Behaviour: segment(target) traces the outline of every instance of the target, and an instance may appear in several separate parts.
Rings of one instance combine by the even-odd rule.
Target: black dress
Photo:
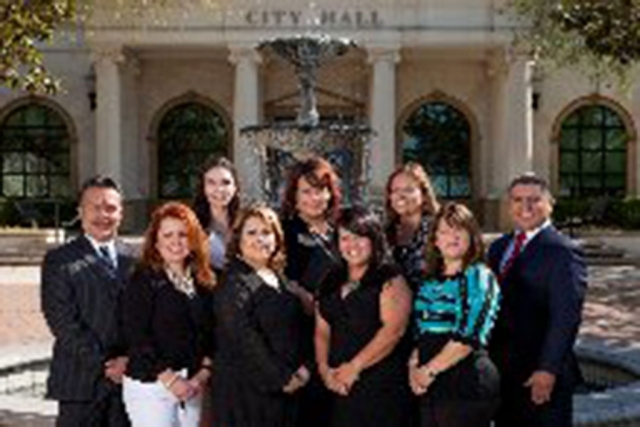
[[[285,272],[289,280],[295,281],[306,290],[316,296],[320,285],[328,274],[342,263],[337,247],[337,240],[335,230],[330,230],[328,234],[324,236],[311,232],[305,222],[299,216],[295,216],[283,222],[283,227],[287,252],[287,266]],[[315,357],[313,341],[315,325],[315,317],[307,315],[302,322],[303,344],[303,353],[311,368],[311,379],[300,394],[300,407],[297,425],[301,427],[328,427],[331,397],[330,393],[324,386],[315,366]]]
[[[403,275],[414,293],[415,293],[422,283],[426,267],[426,254],[425,252],[430,225],[432,221],[432,215],[423,214],[418,228],[409,242],[403,245],[396,243],[397,229],[397,222],[389,224],[386,231],[388,240],[391,246],[393,259],[400,266]]]
[[[399,275],[399,269],[386,265],[378,268],[369,269],[361,281],[360,286],[343,298],[340,292],[340,285],[346,282],[346,275],[344,271],[331,275],[325,284],[327,291],[321,294],[319,305],[320,313],[330,326],[329,367],[336,368],[343,363],[348,362],[370,342],[382,326],[380,315],[380,294],[385,283],[392,278]],[[349,427],[362,426],[393,427],[406,426],[410,418],[410,392],[408,387],[407,356],[398,346],[387,357],[362,372],[346,397],[334,394],[331,427]]]
[[[230,264],[214,294],[215,334],[216,349],[212,382],[213,426],[228,427],[286,427],[295,425],[296,409],[296,395],[285,394],[282,389],[302,363],[300,347],[300,322],[302,310],[299,300],[282,285],[278,290],[266,284],[251,267],[239,259],[235,259]]]

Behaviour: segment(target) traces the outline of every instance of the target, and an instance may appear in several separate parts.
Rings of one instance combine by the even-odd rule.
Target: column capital
[[[526,52],[521,49],[516,49],[509,47],[495,50],[487,56],[487,66],[486,71],[488,77],[494,77],[509,74],[510,70],[516,67],[528,66],[535,63],[535,58],[530,52]]]
[[[401,59],[399,46],[377,46],[373,45],[371,46],[367,46],[367,63],[373,64],[379,62],[390,62],[394,64],[398,63]]]
[[[262,61],[262,57],[258,51],[256,50],[256,46],[253,44],[242,44],[240,45],[229,45],[228,48],[230,52],[228,59],[231,63],[236,64],[241,62],[246,61],[252,62],[259,65]]]
[[[126,60],[126,56],[122,45],[116,44],[109,44],[107,45],[97,45],[91,46],[91,51],[90,55],[93,62],[110,62],[118,64],[124,63]]]

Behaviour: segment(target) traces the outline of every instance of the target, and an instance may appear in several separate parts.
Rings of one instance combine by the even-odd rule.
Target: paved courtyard
[[[640,348],[640,268],[633,266],[598,266],[590,268],[590,280],[587,300],[584,311],[584,319],[581,331],[581,340],[596,340],[620,348]],[[46,348],[51,339],[40,313],[39,304],[38,279],[39,273],[37,268],[24,268],[13,271],[5,270],[0,269],[0,360],[10,358],[19,358],[35,348],[39,349]],[[25,416],[16,416],[0,409],[0,427],[48,427],[52,425],[51,417]],[[10,406],[12,401],[0,397],[0,408]]]

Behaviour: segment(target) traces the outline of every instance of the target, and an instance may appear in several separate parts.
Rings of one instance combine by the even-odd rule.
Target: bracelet
[[[207,370],[210,374],[213,370],[213,366],[210,364],[202,364],[201,367],[201,369]]]
[[[428,366],[425,366],[425,372],[428,377],[433,380],[434,379],[436,378],[439,373],[437,370],[432,368]]]
[[[174,373],[174,375],[170,380],[162,384],[166,387],[165,388],[169,389],[176,383],[179,378],[179,375],[176,373]]]

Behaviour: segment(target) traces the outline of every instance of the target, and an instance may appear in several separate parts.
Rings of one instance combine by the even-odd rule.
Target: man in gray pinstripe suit
[[[122,401],[120,382],[126,366],[125,350],[119,329],[118,302],[133,262],[132,252],[115,238],[122,219],[122,196],[119,186],[110,177],[98,176],[89,180],[83,185],[79,199],[79,212],[83,235],[47,253],[42,266],[41,291],[43,313],[55,339],[50,374],[47,384],[47,396],[60,402],[56,427],[125,427],[129,425]]]

